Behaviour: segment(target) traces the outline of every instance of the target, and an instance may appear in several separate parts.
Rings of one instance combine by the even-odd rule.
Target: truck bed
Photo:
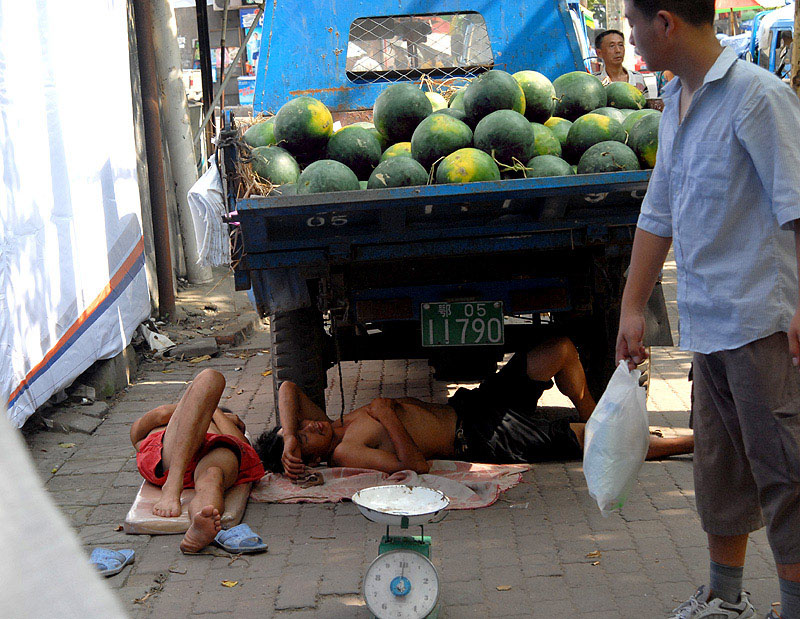
[[[557,177],[339,192],[298,196],[269,196],[237,201],[238,212],[231,214],[231,220],[241,222],[245,263],[241,266],[250,269],[311,266],[339,261],[355,262],[437,256],[465,255],[536,249],[556,249],[575,248],[593,244],[630,244],[651,170]]]

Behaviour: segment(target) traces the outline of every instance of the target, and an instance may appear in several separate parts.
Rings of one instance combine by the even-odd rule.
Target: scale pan
[[[395,525],[400,525],[406,517],[409,525],[416,525],[428,522],[449,505],[450,501],[441,491],[421,486],[393,485],[386,485],[362,489],[353,495],[352,500],[364,516],[372,521],[384,524]]]

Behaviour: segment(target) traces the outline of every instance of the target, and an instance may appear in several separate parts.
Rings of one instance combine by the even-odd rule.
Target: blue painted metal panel
[[[369,1],[365,0],[275,0],[266,12],[257,72],[254,111],[273,112],[289,99],[302,95],[314,96],[335,111],[370,109],[385,84],[359,84],[349,81],[345,73],[346,55],[350,25],[357,18],[368,17],[476,11],[485,18],[496,68],[512,72],[525,69],[537,70],[552,79],[566,72],[584,69],[584,63],[567,4],[564,0],[522,0],[515,2],[448,0],[429,2],[418,0]]]
[[[475,298],[494,301],[502,301],[507,314],[514,310],[513,293],[523,291],[536,291],[549,288],[568,289],[568,282],[565,278],[539,277],[541,278],[512,281],[486,281],[449,284],[445,282],[435,285],[406,286],[361,290],[355,290],[352,294],[354,301],[369,300],[411,299],[412,320],[420,320],[421,304],[427,302],[446,302],[467,289]],[[537,311],[568,311],[572,309],[571,300],[564,305],[537,308]]]

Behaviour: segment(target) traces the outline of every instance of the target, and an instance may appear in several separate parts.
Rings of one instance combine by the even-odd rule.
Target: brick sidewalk
[[[269,553],[232,561],[225,557],[185,557],[178,551],[178,536],[127,536],[118,530],[140,483],[128,434],[131,421],[159,403],[175,401],[196,371],[209,366],[224,373],[228,384],[222,403],[241,415],[253,436],[275,423],[271,376],[262,376],[269,364],[262,333],[239,349],[200,364],[181,362],[144,364],[138,382],[122,396],[92,435],[39,432],[27,440],[48,489],[72,522],[88,550],[97,545],[136,549],[136,564],[108,580],[133,617],[169,618],[211,614],[269,617],[368,617],[360,595],[361,578],[376,553],[383,527],[366,521],[351,504],[323,505],[269,505],[250,502],[244,519],[269,543]],[[664,615],[707,579],[707,553],[694,506],[691,457],[645,463],[631,500],[620,515],[603,518],[587,493],[580,462],[539,464],[490,509],[452,512],[446,520],[427,529],[433,539],[433,560],[440,572],[444,618],[503,617],[657,618]],[[443,402],[456,386],[433,381],[425,361],[374,361],[343,364],[347,408],[363,404],[379,395],[390,397],[406,395]],[[655,350],[649,405],[652,424],[665,426],[668,432],[687,431],[689,400],[688,355],[672,348]],[[762,616],[778,595],[777,578],[763,530],[751,537],[745,581]],[[336,371],[329,372],[328,411],[337,416],[340,405]],[[544,404],[561,405],[564,401],[553,389],[546,393]],[[665,274],[669,297],[674,275],[668,264]],[[221,586],[222,580],[239,581],[233,589]],[[507,591],[497,591],[499,584],[512,587]]]

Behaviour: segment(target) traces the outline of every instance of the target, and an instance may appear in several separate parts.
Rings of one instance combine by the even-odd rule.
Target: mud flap
[[[661,282],[657,282],[649,299],[645,309],[645,318],[646,324],[644,338],[644,346],[674,346],[662,285]]]
[[[298,309],[311,307],[312,303],[306,279],[299,274],[297,270],[290,268],[255,270],[251,272],[252,282],[252,287],[256,302],[256,308],[262,316],[293,311]]]

